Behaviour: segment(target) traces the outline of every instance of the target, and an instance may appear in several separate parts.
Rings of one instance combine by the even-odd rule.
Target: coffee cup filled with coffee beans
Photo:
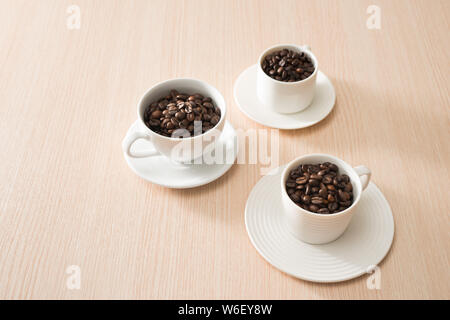
[[[331,155],[319,154],[311,154],[296,159],[290,162],[283,171],[281,182],[283,212],[288,228],[292,234],[301,240],[313,244],[321,244],[333,241],[344,233],[358,205],[363,191],[369,184],[371,173],[369,169],[364,166],[352,167],[342,160]]]
[[[336,164],[329,162],[309,164],[301,164],[291,170],[285,184],[287,193],[293,202],[302,208],[311,212],[321,214],[330,214],[342,211],[350,207],[353,202],[353,187],[349,177],[347,174],[339,172],[339,168]]]
[[[141,124],[141,130],[126,137],[123,143],[124,152],[130,157],[136,158],[163,155],[176,162],[187,163],[202,156],[221,135],[225,123],[226,109],[225,101],[222,95],[217,89],[203,81],[195,79],[175,79],[162,82],[149,89],[141,99],[138,105],[138,119]],[[137,154],[131,150],[133,143],[140,139],[148,140],[153,148],[142,154]]]
[[[258,60],[257,85],[257,94],[258,98],[263,105],[270,108],[280,113],[295,113],[303,110],[309,106],[314,98],[316,81],[318,70],[318,63],[316,58],[308,46],[302,46],[291,44],[281,44],[266,49],[260,56]]]

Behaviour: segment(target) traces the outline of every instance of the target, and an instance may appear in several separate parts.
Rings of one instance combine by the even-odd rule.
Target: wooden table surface
[[[165,1],[42,0],[36,1],[0,0],[0,297],[8,299],[148,298],[213,299],[219,298],[280,299],[347,299],[450,298],[449,256],[450,204],[449,182],[450,146],[449,141],[450,1],[354,1],[216,0]],[[229,108],[227,120],[242,130],[265,128],[242,115],[233,99],[233,83],[242,70],[253,64],[264,49],[278,43],[310,44],[320,63],[320,68],[333,82],[337,97],[335,108],[325,120],[310,128],[280,132],[280,165],[309,152],[331,153],[354,165],[364,164],[373,170],[373,179],[390,202],[395,222],[395,239],[389,254],[380,265],[381,289],[371,291],[367,286],[368,275],[338,284],[316,284],[292,278],[274,268],[261,257],[250,243],[244,224],[244,207],[251,189],[260,178],[262,164],[237,164],[223,177],[205,186],[186,190],[172,190],[148,183],[131,172],[123,158],[120,142],[136,116],[136,105],[141,95],[156,82],[177,77],[195,77],[211,83],[223,93]],[[381,29],[367,29],[367,7],[373,3],[380,7]],[[80,7],[80,29],[71,30],[67,28],[68,8],[72,3]],[[72,265],[80,266],[80,289],[70,290],[66,284],[69,277],[65,270]]]

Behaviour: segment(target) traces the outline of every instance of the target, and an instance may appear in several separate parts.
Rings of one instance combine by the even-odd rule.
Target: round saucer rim
[[[249,203],[248,200],[253,192],[256,185],[256,183],[250,193],[247,199],[245,207],[244,217],[244,221],[248,237],[253,246],[256,250],[264,259],[267,262],[280,271],[292,277],[303,280],[311,282],[320,283],[337,283],[346,281],[360,277],[365,274],[367,274],[366,270],[335,280],[328,280],[324,279],[310,278],[305,276],[301,276],[285,271],[285,268],[272,259],[266,256],[259,248],[256,244],[249,229],[248,216],[248,207]],[[387,200],[384,195],[375,183],[371,182],[369,183],[375,187],[375,188],[379,193],[384,201],[387,205],[390,213],[389,217],[393,228],[392,235],[389,240],[389,246],[386,251],[374,265],[377,265],[385,259],[388,254],[391,250],[394,238],[395,232],[395,223],[393,217],[392,210]],[[279,170],[285,167],[285,164],[273,170]],[[317,246],[308,243],[304,243],[305,245],[310,246]],[[262,177],[257,183],[257,184],[261,181]]]
[[[240,73],[235,82],[233,89],[233,94],[235,102],[240,110],[245,115],[250,119],[262,125],[272,128],[286,130],[293,130],[307,128],[315,125],[319,123],[327,117],[331,112],[334,108],[336,101],[336,93],[333,85],[328,77],[320,70],[318,70],[318,75],[321,74],[329,81],[332,87],[333,91],[333,102],[331,107],[325,115],[320,119],[312,123],[298,126],[299,125],[277,125],[266,123],[251,116],[247,113],[245,108],[242,105],[237,98],[237,90],[238,84],[242,77],[247,72],[252,68],[257,69],[257,65],[253,64]],[[304,112],[311,106],[297,113],[289,114],[285,114],[286,116],[298,114]]]
[[[189,189],[194,188],[208,184],[222,177],[225,173],[229,171],[230,169],[235,163],[237,156],[237,151],[235,157],[233,163],[229,164],[223,164],[224,170],[218,176],[214,176],[214,178],[210,178],[202,182],[194,184],[184,185],[180,185],[166,184],[150,180],[145,177],[141,174],[130,164],[131,158],[124,153],[123,154],[127,164],[130,169],[139,177],[150,183],[158,185],[164,187],[172,189]],[[131,128],[135,126],[135,125],[139,125],[139,120],[132,123],[126,134],[127,136],[130,132]],[[228,124],[234,132],[236,132],[232,124],[226,119],[224,128]],[[238,140],[236,143],[235,150],[239,150],[238,147]],[[158,155],[154,157],[162,157],[162,155]]]

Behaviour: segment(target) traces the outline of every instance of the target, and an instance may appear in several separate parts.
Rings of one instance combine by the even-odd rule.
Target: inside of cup
[[[292,170],[302,164],[318,164],[326,162],[332,163],[338,166],[339,170],[339,174],[346,174],[349,176],[353,189],[353,202],[351,206],[344,210],[333,214],[338,214],[347,210],[353,207],[359,200],[362,190],[362,186],[359,177],[351,166],[341,159],[322,154],[314,154],[302,157],[290,163],[284,174],[282,182],[282,186],[283,192],[287,192],[285,185],[289,175]]]
[[[274,47],[268,49],[260,56],[259,63],[260,68],[262,66],[261,65],[266,56],[280,50],[285,49],[291,50],[299,53],[304,52],[310,57],[314,65],[315,70],[317,70],[317,62],[314,56],[311,55],[306,49],[301,46],[295,45],[291,45],[288,44],[284,45],[278,45]]]
[[[185,93],[192,94],[199,93],[206,97],[210,97],[221,112],[221,116],[219,121],[210,131],[215,129],[225,118],[226,114],[226,106],[225,101],[221,93],[214,87],[201,80],[185,78],[178,79],[174,79],[165,81],[158,84],[148,90],[139,103],[139,110],[138,115],[141,121],[144,122],[144,113],[147,107],[153,102],[169,94],[174,89],[181,93]]]

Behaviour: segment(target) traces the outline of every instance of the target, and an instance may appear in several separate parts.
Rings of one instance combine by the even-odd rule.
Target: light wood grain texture
[[[0,6],[0,297],[8,299],[149,298],[205,298],[342,299],[450,298],[449,256],[450,204],[449,182],[450,146],[449,141],[450,1],[297,1],[275,0],[218,1],[214,0],[166,1],[41,0],[37,1],[2,0]],[[337,284],[317,284],[294,279],[272,267],[258,254],[249,241],[244,224],[244,208],[248,194],[261,176],[259,165],[235,165],[225,176],[205,186],[188,190],[169,190],[149,183],[135,176],[126,165],[121,150],[121,140],[136,116],[135,109],[139,98],[149,87],[162,80],[183,76],[200,78],[217,87],[225,97],[229,108],[228,119],[238,129],[264,129],[244,116],[233,101],[232,90],[234,81],[243,69],[256,62],[258,56],[266,47],[283,42],[310,44],[319,61],[321,70],[333,81],[337,96],[336,106],[328,118],[312,128],[280,132],[280,164],[303,154],[317,152],[333,154],[354,165],[364,164],[373,170],[373,180],[382,190],[392,207],[396,228],[395,240],[389,254],[381,264],[381,290],[369,290],[366,285],[367,276]],[[67,290],[65,269],[70,265],[80,265],[82,273],[80,290]],[[381,31],[366,28],[367,7],[373,3],[381,7]],[[67,6],[77,4],[81,9],[81,30],[66,29]]]

